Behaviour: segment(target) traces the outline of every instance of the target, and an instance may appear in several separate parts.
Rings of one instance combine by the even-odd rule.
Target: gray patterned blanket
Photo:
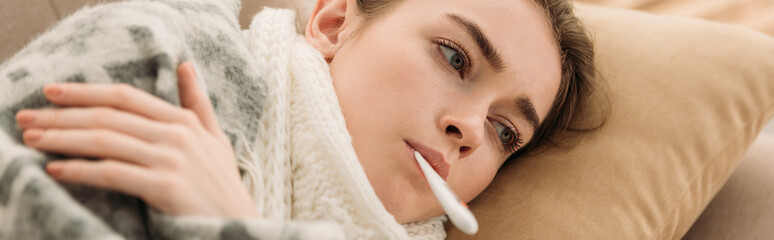
[[[241,4],[241,0],[147,0],[115,3],[84,9],[60,22],[0,66],[0,239],[257,239],[262,238],[281,239],[297,237],[295,229],[305,227],[300,225],[257,220],[245,220],[213,219],[206,224],[182,222],[154,210],[137,198],[113,192],[82,186],[57,183],[46,175],[43,168],[48,161],[57,157],[41,153],[24,146],[14,116],[20,109],[57,107],[47,101],[40,90],[44,84],[54,82],[128,83],[178,106],[176,66],[185,61],[193,61],[200,81],[206,88],[223,128],[234,145],[254,139],[254,125],[261,116],[266,93],[264,81],[241,37],[237,17]]]

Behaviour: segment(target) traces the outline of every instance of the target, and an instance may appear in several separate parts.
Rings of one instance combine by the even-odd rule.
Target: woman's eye
[[[451,66],[456,70],[459,71],[463,70],[466,64],[464,57],[456,50],[446,46],[440,44],[440,48],[442,52]]]
[[[524,141],[519,135],[518,131],[510,127],[506,126],[501,123],[497,121],[491,121],[494,127],[503,147],[509,154],[515,152],[521,148]]]
[[[444,39],[434,40],[443,56],[446,61],[459,75],[461,79],[465,79],[469,75],[472,68],[472,63],[467,52],[464,48],[452,41]]]
[[[499,137],[501,142],[506,143],[510,143],[513,139],[515,137],[513,131],[509,128],[503,125],[498,122],[494,122],[493,124]]]

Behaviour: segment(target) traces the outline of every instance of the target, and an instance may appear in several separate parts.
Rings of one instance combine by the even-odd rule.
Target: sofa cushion
[[[737,239],[770,239],[774,234],[774,230],[771,226],[774,221],[774,210],[771,206],[774,199],[774,162],[774,135],[763,132],[757,138],[725,185],[720,190],[683,238],[683,240],[714,240]]]
[[[0,64],[8,59],[36,35],[44,31],[47,27],[55,22],[59,19],[55,10],[48,1],[9,0],[4,0],[0,6],[0,34]]]
[[[4,0],[0,7],[0,26],[0,44],[0,64],[10,58],[36,36],[40,34],[57,21],[68,16],[89,3],[90,5],[119,1],[121,0],[83,0],[49,1],[8,0]]]

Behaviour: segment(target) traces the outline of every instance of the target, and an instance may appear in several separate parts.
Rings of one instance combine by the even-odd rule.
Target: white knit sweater
[[[243,180],[254,197],[257,207],[264,217],[277,220],[289,220],[312,221],[328,220],[338,223],[348,239],[444,239],[443,217],[412,224],[400,226],[383,206],[369,183],[352,146],[351,142],[326,63],[321,54],[305,42],[304,38],[296,33],[293,11],[266,8],[253,19],[249,29],[243,32],[249,47],[255,56],[267,82],[268,95],[258,135],[259,139],[251,146],[245,146],[245,156],[240,157],[239,165],[246,173]]]

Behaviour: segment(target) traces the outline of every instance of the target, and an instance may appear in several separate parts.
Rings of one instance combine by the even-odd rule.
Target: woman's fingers
[[[96,161],[72,160],[48,163],[47,168],[50,175],[59,180],[115,190],[139,197],[164,212],[176,214],[244,216],[257,215],[250,197],[241,184],[232,147],[219,127],[211,103],[198,84],[192,66],[188,63],[180,66],[178,73],[181,104],[184,108],[177,107],[151,95],[127,85],[109,85],[69,83],[48,85],[44,89],[45,96],[55,104],[64,105],[63,109],[30,110],[20,111],[16,116],[20,126],[25,129],[23,136],[25,145],[43,151],[78,157],[103,159]]]
[[[186,62],[179,65],[177,70],[179,93],[180,95],[181,105],[185,108],[189,109],[195,113],[202,124],[211,134],[218,136],[222,135],[222,131],[219,126],[215,113],[209,98],[200,87],[197,81],[197,77],[193,66],[190,62]]]
[[[170,123],[179,123],[191,127],[197,128],[201,127],[222,140],[228,141],[219,126],[214,110],[209,99],[198,84],[193,66],[189,61],[180,65],[177,69],[180,99],[184,109],[174,106],[157,97],[125,84],[97,84],[63,83],[49,84],[44,87],[43,92],[51,102],[68,107],[80,106],[91,107],[109,107],[135,114],[154,120]]]
[[[179,164],[180,160],[176,157],[170,154],[165,156],[166,151],[161,148],[131,137],[108,130],[98,129],[27,129],[23,135],[23,139],[26,145],[39,150],[73,156],[119,159],[134,164],[146,166],[163,166],[168,167],[174,164]]]
[[[97,161],[90,161],[79,159],[71,159],[73,160],[53,161],[49,162],[46,166],[46,171],[55,179],[61,181],[78,184],[82,184],[100,188],[109,189],[144,198],[164,190],[159,188],[159,181],[162,176],[152,172],[147,169],[134,165],[111,159],[105,159]]]
[[[47,85],[42,89],[46,97],[53,103],[69,107],[78,106],[96,107],[98,106],[109,107],[140,115],[155,120],[171,123],[181,123],[191,126],[200,125],[198,120],[192,112],[172,105],[159,98],[128,85],[124,84],[93,84],[71,83],[56,83]]]
[[[102,107],[95,108],[74,108],[54,109],[24,110],[17,112],[16,119],[22,129],[35,128],[63,128],[92,129],[101,128],[113,130],[121,133],[136,137],[149,142],[156,142],[160,141],[164,138],[163,131],[166,128],[163,123],[152,121],[134,114],[131,114],[110,108]]]

